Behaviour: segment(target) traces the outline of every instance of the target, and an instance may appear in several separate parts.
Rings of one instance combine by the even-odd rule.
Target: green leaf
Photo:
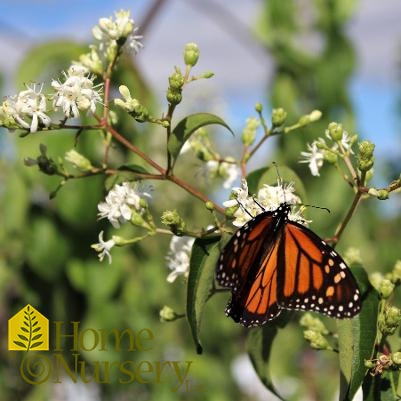
[[[201,355],[202,351],[199,334],[203,309],[212,292],[214,284],[215,270],[220,251],[219,243],[217,238],[210,238],[208,239],[196,239],[193,246],[190,261],[190,266],[187,289],[187,318],[196,347],[197,353]]]
[[[18,337],[23,340],[25,341],[29,341],[28,338],[22,335],[18,334]]]
[[[340,401],[351,401],[366,376],[367,370],[364,364],[364,360],[371,358],[376,338],[376,326],[379,302],[378,293],[370,286],[365,270],[361,267],[356,267],[351,270],[358,282],[362,295],[363,303],[361,312],[357,316],[352,319],[341,320],[337,322],[338,334],[340,370]]]
[[[260,379],[267,389],[277,396],[280,400],[284,400],[277,391],[272,381],[270,365],[269,360],[274,340],[278,333],[280,328],[284,328],[293,312],[283,310],[279,316],[261,328],[250,329],[247,339],[247,347],[250,358],[256,372]]]
[[[208,113],[197,113],[188,116],[181,120],[172,131],[170,137],[168,141],[168,151],[173,159],[176,159],[181,149],[184,144],[190,137],[195,131],[204,126],[215,124],[223,126],[233,133],[230,127],[219,117],[215,115]]]

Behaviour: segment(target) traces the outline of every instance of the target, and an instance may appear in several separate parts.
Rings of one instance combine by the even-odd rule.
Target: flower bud
[[[314,122],[319,120],[322,116],[322,112],[319,110],[313,110],[309,115],[310,122]]]
[[[184,84],[184,78],[181,73],[177,68],[175,72],[169,78],[169,90],[170,88],[173,90],[181,90]]]
[[[255,104],[255,111],[259,113],[262,113],[263,109],[263,105],[259,102]]]
[[[366,171],[370,170],[373,166],[374,162],[374,158],[373,154],[375,146],[372,142],[365,140],[366,141],[361,141],[358,146],[359,150],[358,167],[360,171]]]
[[[272,110],[272,122],[273,126],[279,126],[283,125],[285,121],[287,116],[287,112],[282,108],[277,108]]]
[[[161,219],[162,224],[168,226],[171,231],[176,235],[182,235],[185,230],[186,226],[185,222],[184,221],[181,217],[176,210],[168,210],[163,212]]]
[[[69,161],[71,163],[76,167],[83,171],[91,171],[93,167],[88,159],[74,149],[71,149],[71,150],[67,152],[65,156],[65,160]]]
[[[335,141],[341,141],[343,134],[344,130],[343,129],[342,124],[336,123],[337,122],[332,122],[328,125],[327,132],[328,136]]]
[[[242,134],[242,138],[241,138],[243,143],[248,146],[252,145],[255,140],[256,136],[256,132],[260,124],[259,120],[255,118],[248,118],[246,121],[246,125],[244,129]]]
[[[209,201],[208,200],[205,204],[207,210],[211,211],[215,210],[215,206],[214,206],[213,202]]]
[[[392,354],[391,358],[394,364],[399,365],[401,365],[401,352],[396,352]]]
[[[191,67],[195,66],[199,58],[199,49],[197,44],[193,43],[189,43],[185,45],[184,56],[184,61],[186,65]]]
[[[167,92],[166,97],[167,100],[170,104],[175,105],[179,104],[182,100],[182,95],[181,90],[174,90],[171,88],[169,88]]]
[[[312,348],[317,349],[321,349],[328,350],[332,349],[327,340],[322,334],[313,330],[305,330],[304,333],[304,337],[310,344]]]
[[[386,307],[383,313],[379,316],[378,321],[378,327],[381,332],[384,336],[392,335],[396,331],[399,326],[401,322],[401,313],[400,309],[394,306]]]
[[[214,73],[209,71],[210,72],[206,72],[201,75],[202,78],[208,79],[213,77],[214,75]]]
[[[168,306],[163,306],[159,313],[159,317],[161,322],[167,322],[176,320],[178,316],[176,312],[170,307]]]

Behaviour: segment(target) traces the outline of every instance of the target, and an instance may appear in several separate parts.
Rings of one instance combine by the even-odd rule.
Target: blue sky
[[[169,0],[164,6],[148,35],[144,39],[145,49],[138,55],[138,60],[149,82],[162,94],[165,90],[167,77],[171,72],[174,65],[180,63],[183,46],[186,42],[194,41],[199,44],[201,51],[200,69],[214,71],[216,75],[212,82],[202,83],[203,87],[226,112],[227,119],[233,118],[232,124],[238,125],[253,113],[253,107],[256,101],[265,101],[265,94],[271,63],[267,56],[247,37],[244,44],[222,27],[214,16],[192,5],[196,0]],[[395,111],[400,89],[397,73],[397,64],[401,57],[401,29],[398,18],[401,14],[401,2],[394,0],[379,3],[375,0],[365,0],[359,3],[358,10],[349,27],[349,33],[354,42],[359,59],[359,65],[351,86],[351,95],[357,115],[358,133],[377,142],[378,153],[395,156],[401,154],[399,127]],[[58,0],[3,0],[0,4],[0,49],[1,53],[0,68],[11,74],[24,52],[35,43],[52,38],[71,38],[90,41],[90,29],[97,21],[99,17],[112,15],[113,11],[123,8],[132,10],[134,19],[140,23],[152,1],[130,0],[105,1],[93,0],[71,0],[67,2]],[[244,26],[251,27],[257,16],[260,0],[232,0],[229,5],[223,0],[213,0],[235,16]]]

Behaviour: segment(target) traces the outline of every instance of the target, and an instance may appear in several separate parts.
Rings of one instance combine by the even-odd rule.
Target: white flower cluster
[[[138,28],[136,28],[134,20],[130,16],[130,11],[125,10],[121,10],[115,13],[115,18],[113,21],[113,17],[105,18],[101,18],[98,24],[92,30],[93,36],[101,42],[99,49],[102,50],[107,49],[108,47],[117,45],[117,41],[125,40],[125,45],[137,52],[144,46],[139,40],[143,37],[140,35],[134,35]]]
[[[56,91],[54,98],[53,105],[55,110],[61,108],[66,118],[75,118],[79,117],[81,111],[90,111],[95,114],[96,104],[101,102],[100,89],[101,85],[95,86],[94,83],[94,77],[89,75],[89,70],[84,66],[77,64],[73,64],[68,70],[67,72],[63,72],[64,78],[64,82],[53,80],[51,85]]]
[[[26,90],[21,91],[16,95],[8,97],[0,107],[0,125],[15,129],[16,128],[26,129],[33,133],[41,129],[49,127],[52,122],[51,118],[48,114],[52,111],[56,111],[61,108],[66,118],[79,117],[81,111],[90,111],[94,113],[96,108],[96,104],[101,102],[101,85],[95,86],[93,81],[94,77],[89,76],[89,70],[84,66],[77,64],[73,64],[64,75],[65,79],[63,83],[53,80],[51,85],[55,91],[46,95],[42,92],[44,87],[34,84],[28,85]],[[47,99],[53,99],[52,109],[49,107]]]
[[[138,184],[134,182],[124,182],[121,184],[116,184],[109,192],[106,197],[104,202],[99,203],[98,208],[99,212],[98,215],[100,219],[107,218],[114,227],[116,228],[120,227],[120,224],[131,220],[134,211],[137,212],[142,213],[144,209],[141,205],[142,198],[151,196],[147,191],[141,191]]]
[[[323,164],[329,153],[333,155],[340,154],[353,154],[352,145],[354,140],[346,131],[342,131],[341,138],[337,141],[333,139],[329,129],[327,129],[325,134],[328,139],[333,142],[329,147],[324,138],[320,138],[311,144],[307,144],[308,152],[302,151],[300,163],[307,163],[312,175],[315,176],[320,176],[319,171]]]
[[[28,88],[20,92],[16,95],[10,97],[4,101],[1,107],[2,111],[2,120],[11,117],[20,128],[27,129],[31,132],[36,132],[41,127],[49,127],[51,123],[51,119],[47,114],[47,104],[45,95],[41,93],[43,88],[43,85],[39,87],[35,84],[26,87]]]
[[[300,198],[294,194],[295,189],[292,183],[283,186],[279,181],[277,186],[264,185],[259,190],[256,196],[249,196],[247,183],[245,179],[243,179],[240,188],[236,187],[232,191],[235,197],[236,198],[223,202],[224,207],[234,207],[239,206],[235,212],[234,217],[233,226],[240,227],[259,214],[265,211],[272,211],[278,208],[282,203],[286,203],[290,205],[295,205],[301,202]],[[289,215],[289,220],[296,221],[303,223],[307,222],[301,215],[302,209],[293,209]]]

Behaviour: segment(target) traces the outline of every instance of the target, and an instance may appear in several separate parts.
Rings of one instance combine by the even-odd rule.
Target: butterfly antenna
[[[237,198],[237,202],[240,208],[246,213],[253,219],[254,217],[245,207],[242,203],[238,201],[238,200]]]
[[[262,211],[266,211],[266,210],[257,200],[255,196],[252,197],[253,200]]]
[[[316,205],[303,204],[302,206],[305,207],[310,207],[323,210],[327,211],[329,213],[331,212],[330,209],[329,209],[325,207],[316,206]]]
[[[282,178],[279,172],[279,170],[278,166],[276,162],[272,162],[272,165],[275,167],[277,176],[278,182],[279,187],[281,188],[283,193],[283,197],[284,203],[286,203],[284,187],[284,183]]]

